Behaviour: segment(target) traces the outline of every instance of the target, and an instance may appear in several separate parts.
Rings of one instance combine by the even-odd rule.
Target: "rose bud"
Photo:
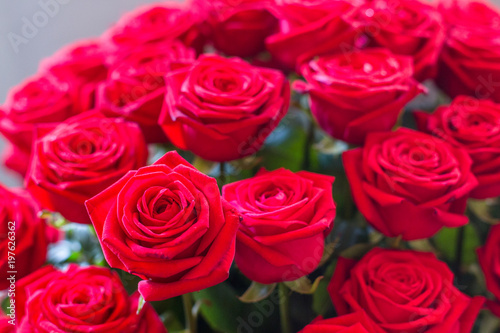
[[[69,84],[61,82],[52,76],[32,77],[11,90],[4,105],[0,106],[0,131],[11,144],[4,156],[6,166],[14,170],[24,176],[28,168],[32,148],[33,138],[33,134],[35,126],[42,123],[54,123],[61,122],[79,112],[79,108],[75,106],[70,90]]]
[[[333,177],[302,171],[295,173],[285,169],[281,169],[270,172],[263,169],[254,177],[223,186],[223,196],[243,217],[237,236],[236,255],[236,264],[245,276],[254,281],[265,284],[286,281],[292,281],[310,273],[316,269],[322,257],[324,248],[324,240],[332,228],[336,210],[332,195]]]
[[[194,3],[199,6],[201,10],[209,13],[208,18],[208,22],[211,31],[210,37],[216,49],[228,55],[243,57],[249,57],[254,56],[265,50],[265,38],[278,31],[278,21],[271,12],[270,9],[273,5],[272,1],[266,0],[244,0],[236,2],[229,0],[198,0]]]
[[[260,148],[268,136],[287,112],[290,98],[290,90],[289,85],[283,74],[279,71],[252,66],[238,58],[227,59],[214,55],[202,55],[196,62],[173,64],[173,69],[166,77],[166,98],[159,122],[171,142],[179,148],[191,151],[204,159],[219,162],[235,160],[256,153]]]
[[[0,185],[0,290],[9,289],[11,282],[7,279],[12,274],[8,272],[15,271],[16,278],[19,279],[34,271],[40,267],[45,263],[48,244],[55,242],[59,239],[59,234],[57,230],[46,225],[45,221],[37,216],[40,209],[34,200],[25,191],[19,190],[9,190]]]
[[[67,219],[73,222],[84,223],[91,223],[84,205],[85,201],[102,191],[125,175],[130,170],[146,165],[148,153],[147,146],[140,130],[136,124],[116,118],[106,118],[98,113],[89,111],[68,120],[56,126],[42,126],[37,128],[36,139],[30,168],[26,178],[27,189],[45,208],[59,212]]]
[[[412,78],[413,72],[412,59],[408,57],[393,55],[388,49],[374,48],[359,51],[348,56],[341,54],[317,58],[302,66],[300,71],[307,82],[299,81],[294,82],[294,89],[302,93],[308,93],[311,111],[321,128],[334,138],[342,140],[352,144],[363,144],[366,136],[369,132],[384,131],[390,131],[394,126],[405,105],[425,89]]]
[[[18,332],[42,333],[63,332],[129,333],[167,333],[160,318],[151,305],[146,302],[138,313],[139,294],[128,295],[117,273],[105,268],[91,266],[83,268],[73,264],[65,272],[56,270],[53,266],[47,266],[18,281],[18,292],[16,296],[17,314],[17,319],[19,323]]]
[[[139,283],[139,291],[147,301],[162,300],[211,287],[226,280],[234,257],[236,232],[238,227],[239,217],[231,206],[221,199],[216,180],[201,173],[179,156],[177,152],[173,151],[166,154],[152,165],[130,172],[116,183],[85,203],[100,242],[106,259],[111,267],[121,269],[140,277],[144,280]]]
[[[487,100],[477,100],[471,97],[459,96],[448,106],[439,106],[434,113],[416,112],[415,116],[420,130],[439,137],[453,146],[465,149],[469,154],[472,160],[472,171],[479,184],[470,194],[471,198],[482,199],[500,196],[500,105]]]
[[[196,58],[195,52],[177,41],[172,42],[149,44],[135,48],[134,52],[125,54],[118,52],[109,57],[114,64],[110,69],[108,79],[98,88],[97,101],[97,108],[107,116],[116,117],[121,117],[139,124],[147,143],[164,143],[168,141],[158,122],[165,95],[165,83],[164,76],[170,72],[170,62],[179,60],[191,61]]]
[[[348,20],[351,24],[363,27],[366,34],[370,38],[369,46],[385,47],[395,54],[412,56],[414,66],[414,77],[419,81],[434,77],[437,71],[437,62],[445,37],[445,29],[442,17],[436,8],[432,5],[424,2],[412,0],[398,0],[394,1],[382,0],[368,0],[364,5],[360,6]]]
[[[93,40],[84,40],[67,46],[63,48],[50,57],[43,60],[40,65],[39,73],[49,73],[69,85],[69,89],[77,107],[82,111],[88,110],[94,107],[95,99],[95,91],[98,84],[106,79],[108,68],[106,62],[107,48],[101,40],[97,39]]]
[[[484,274],[487,288],[494,298],[494,300],[488,300],[487,303],[489,309],[498,317],[500,317],[500,225],[496,225],[491,228],[485,245],[477,250],[477,253],[480,265]]]
[[[295,70],[304,62],[316,56],[341,51],[352,51],[360,34],[347,22],[342,18],[363,1],[331,0],[279,0],[275,9],[275,15],[280,21],[280,32],[267,38],[266,45],[269,52],[285,67],[291,70]]]
[[[111,42],[116,49],[127,50],[133,53],[136,47],[141,47],[149,43],[160,43],[169,42],[177,39],[188,47],[192,47],[201,53],[205,42],[202,29],[202,23],[205,18],[205,14],[200,11],[195,7],[188,7],[187,5],[174,2],[165,2],[167,3],[146,5],[138,8],[122,16],[118,22],[104,33],[103,38]]]
[[[441,139],[402,127],[394,132],[382,133],[373,133],[368,136],[364,147],[344,152],[343,157],[344,166],[355,203],[368,222],[380,232],[389,237],[401,237],[405,240],[423,239],[431,237],[443,227],[458,227],[467,224],[468,218],[464,214],[469,193],[478,184],[471,171],[472,162],[466,151],[452,146]]]
[[[438,75],[435,81],[441,89],[452,98],[461,95],[469,95],[481,99],[491,99],[496,102],[500,102],[500,48],[499,29],[500,13],[493,6],[481,1],[442,1],[440,8],[448,25],[448,34],[440,58]]]
[[[418,333],[422,332],[435,333],[448,332],[467,333],[471,332],[475,320],[484,302],[484,297],[470,297],[462,293],[453,285],[454,279],[453,274],[445,263],[438,260],[434,254],[422,252],[394,250],[375,248],[369,252],[359,261],[347,259],[340,257],[328,289],[337,313],[339,316],[355,312],[364,311],[377,329],[368,332],[393,333]]]

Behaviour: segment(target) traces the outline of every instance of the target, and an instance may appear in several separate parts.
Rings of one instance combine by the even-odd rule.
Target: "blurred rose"
[[[470,333],[484,301],[483,297],[476,297],[472,298],[462,293],[453,285],[454,279],[453,274],[445,263],[440,261],[431,253],[374,248],[359,261],[339,258],[332,280],[329,285],[328,289],[338,315],[343,315],[363,310],[377,327],[373,332],[402,333],[400,332],[415,333],[425,332],[430,333]]]
[[[500,105],[487,100],[477,100],[471,97],[459,96],[448,106],[439,106],[433,114],[422,112],[416,112],[415,115],[419,129],[425,132],[432,134],[457,147],[464,148],[469,154],[473,162],[472,167],[472,172],[478,180],[478,186],[471,192],[470,196],[477,199],[482,199],[500,196]]]
[[[469,192],[478,184],[470,169],[472,163],[466,151],[452,146],[438,138],[405,128],[401,128],[394,132],[369,134],[364,147],[348,151],[343,154],[343,162],[355,202],[359,210],[373,227],[388,237],[401,237],[405,240],[411,240],[427,238],[432,236],[443,227],[458,227],[467,224],[469,218],[464,215]]]
[[[390,131],[394,126],[405,105],[425,89],[412,78],[413,72],[412,60],[410,57],[393,55],[388,49],[375,48],[358,51],[348,56],[342,54],[317,58],[303,65],[300,71],[307,82],[299,81],[294,82],[294,89],[300,92],[307,92],[312,113],[322,129],[335,138],[354,144],[363,144],[366,136],[369,132],[384,131]]]
[[[479,262],[485,277],[487,289],[491,292],[495,299],[492,301],[487,301],[487,304],[490,310],[498,317],[500,317],[500,224],[491,228],[486,242],[484,246],[477,250]]]
[[[50,333],[54,332],[75,333],[85,333],[89,332],[102,333],[167,333],[162,322],[151,305],[146,303],[137,315],[139,293],[129,296],[123,286],[117,273],[105,268],[91,266],[83,268],[71,264],[66,272],[60,271],[51,266],[47,266],[26,277],[18,282],[16,300],[20,325],[17,332],[22,333]]]
[[[56,126],[37,127],[37,139],[35,143],[30,168],[26,178],[27,189],[41,203],[43,207],[60,213],[67,219],[73,222],[84,223],[91,223],[84,205],[85,201],[96,195],[118,180],[131,170],[147,165],[148,149],[141,132],[136,124],[117,118],[107,118],[95,112],[87,112],[70,119]]]

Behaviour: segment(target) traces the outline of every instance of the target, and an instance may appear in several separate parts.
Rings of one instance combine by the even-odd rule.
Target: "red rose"
[[[272,6],[272,1],[266,0],[243,0],[239,1],[225,0],[199,0],[195,2],[201,9],[209,13],[208,22],[211,28],[211,38],[216,49],[228,55],[243,57],[251,57],[265,50],[265,38],[278,30],[278,21],[270,11],[268,7]]]
[[[479,262],[485,277],[487,287],[496,299],[493,301],[486,301],[489,308],[496,316],[500,317],[500,225],[491,227],[485,246],[477,250]]]
[[[147,5],[139,8],[122,16],[120,20],[104,34],[104,38],[112,42],[116,47],[124,50],[128,49],[133,53],[136,47],[140,47],[147,43],[166,42],[177,39],[187,46],[195,48],[200,54],[205,43],[201,28],[201,23],[205,16],[200,12],[187,7],[186,5],[173,2],[167,2],[162,4],[157,4]]]
[[[98,88],[97,108],[108,116],[121,117],[139,124],[148,143],[164,143],[168,140],[158,124],[158,120],[165,97],[165,82],[164,77],[169,71],[169,66],[172,61],[187,60],[194,60],[196,56],[194,50],[188,48],[179,42],[172,42],[149,44],[135,48],[133,53],[123,54],[119,52],[113,55],[115,65],[111,67],[107,81]]]
[[[351,50],[358,34],[352,26],[344,20],[342,16],[352,10],[354,6],[359,5],[362,1],[332,0],[279,0],[274,14],[280,19],[280,32],[267,38],[266,43],[268,51],[285,66],[292,70],[297,68],[302,63],[318,55],[345,50]]]
[[[445,31],[442,17],[434,6],[420,1],[408,0],[398,0],[394,1],[382,0],[368,0],[365,5],[360,6],[349,20],[354,24],[361,25],[366,33],[370,38],[373,45],[390,49],[394,54],[412,56],[414,64],[414,76],[417,80],[421,81],[435,76],[438,57],[445,38]]]
[[[21,278],[42,266],[45,262],[48,244],[57,241],[59,237],[57,230],[47,226],[44,220],[37,217],[39,209],[32,198],[28,194],[23,191],[17,190],[9,190],[0,185],[0,285],[0,291],[9,288],[10,282],[6,279],[10,276],[9,271],[16,271],[16,278]],[[13,259],[8,257],[12,257],[11,253],[15,254]],[[13,262],[14,267],[9,266]]]
[[[295,173],[285,169],[269,172],[262,169],[255,177],[223,186],[223,196],[243,217],[237,236],[236,263],[240,270],[251,280],[266,284],[284,281],[292,281],[310,273],[316,269],[323,254],[324,240],[333,226],[336,209],[332,196],[333,177],[302,171]]]
[[[471,332],[473,324],[484,301],[482,297],[471,298],[459,291],[453,284],[454,275],[445,263],[438,260],[433,253],[393,250],[375,248],[368,253],[359,261],[339,258],[333,277],[328,287],[329,292],[338,315],[361,311],[365,312],[378,329],[373,332],[401,333],[415,333],[425,332],[430,333],[467,333]]]
[[[43,60],[40,65],[39,73],[49,73],[69,85],[69,90],[75,101],[76,106],[82,111],[88,110],[94,107],[95,99],[95,92],[97,84],[105,80],[108,69],[106,62],[107,52],[102,40],[85,40],[66,46],[50,57]]]
[[[10,91],[4,105],[0,106],[0,131],[11,144],[11,148],[4,157],[7,166],[23,175],[26,173],[29,163],[33,139],[33,132],[36,125],[42,123],[60,122],[78,113],[70,94],[69,84],[57,81],[54,77],[48,76],[43,77],[34,77],[30,78]]]
[[[235,237],[239,219],[233,209],[221,199],[216,180],[198,171],[173,151],[166,154],[154,164],[129,173],[115,184],[86,202],[87,208],[104,252],[104,256],[111,267],[125,270],[144,279],[139,284],[139,291],[147,301],[161,300],[210,287],[227,279],[229,270],[234,257]]]
[[[56,126],[47,126],[38,128],[31,165],[26,178],[27,189],[45,208],[59,212],[68,220],[81,223],[91,223],[84,205],[85,201],[96,195],[118,180],[131,170],[147,165],[148,149],[141,132],[137,125],[117,118],[113,119],[105,117],[95,112],[86,112]]]
[[[442,140],[423,133],[404,128],[401,128],[394,132],[369,134],[364,147],[348,151],[343,154],[344,166],[357,207],[371,225],[386,236],[391,237],[402,236],[404,240],[411,240],[427,238],[432,236],[443,227],[458,227],[466,224],[468,220],[464,213],[469,192],[476,186],[477,182],[470,169],[472,163],[466,151],[452,146]]]
[[[500,18],[500,13],[495,9],[486,3],[475,1],[453,1],[447,6],[441,6],[442,13],[448,22],[449,28],[448,35],[441,54],[439,66],[439,71],[436,81],[439,87],[451,97],[453,98],[459,95],[468,95],[483,99],[491,99],[500,103],[500,41],[497,37],[500,33],[498,22]]]
[[[166,77],[166,98],[160,119],[160,123],[171,142],[181,149],[186,149],[205,159],[213,161],[228,161],[241,158],[256,153],[262,145],[267,137],[287,112],[290,98],[289,85],[283,74],[279,71],[252,66],[238,58],[228,59],[213,55],[202,55],[195,63],[175,64],[174,69]]]
[[[465,149],[469,154],[473,162],[472,167],[472,172],[480,184],[471,192],[470,196],[477,199],[482,199],[500,196],[500,105],[487,100],[477,100],[471,97],[459,96],[448,106],[439,106],[433,114],[422,112],[416,112],[415,115],[419,129],[439,137],[451,144]]]
[[[358,312],[328,319],[323,319],[322,317],[318,317],[298,333],[336,333],[334,332],[343,333],[383,333],[379,328],[374,325],[364,312]]]
[[[407,103],[425,89],[412,78],[413,73],[412,58],[393,55],[389,50],[375,48],[362,50],[349,55],[340,54],[326,57],[321,57],[311,61],[301,67],[301,73],[308,82],[296,81],[293,87],[300,92],[308,92],[309,96],[311,111],[323,130],[335,138],[354,144],[362,144],[367,134],[371,132],[392,130],[397,121],[398,117]]]
[[[54,332],[77,333],[91,332],[100,333],[166,333],[166,329],[152,306],[146,303],[137,315],[139,293],[129,296],[123,286],[117,273],[105,268],[88,266],[83,268],[71,264],[66,272],[59,271],[51,266],[47,266],[19,281],[16,302],[18,309],[17,318],[20,323],[17,333],[45,333]]]

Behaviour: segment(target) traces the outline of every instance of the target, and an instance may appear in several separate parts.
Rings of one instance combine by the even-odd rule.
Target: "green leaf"
[[[257,282],[253,281],[249,287],[241,297],[239,297],[239,300],[245,303],[253,303],[258,302],[268,297],[275,289],[277,285],[276,283],[272,284],[261,284]]]
[[[318,315],[325,315],[328,311],[333,309],[332,303],[329,294],[327,290],[328,285],[333,275],[336,265],[336,260],[327,267],[324,274],[324,278],[319,283],[318,287],[313,295],[313,308],[314,312]]]
[[[305,276],[302,277],[294,281],[285,281],[284,284],[293,291],[302,294],[307,294],[309,295],[314,293],[317,289],[320,282],[323,278],[323,276],[318,277],[313,283]]]
[[[145,304],[146,303],[142,295],[139,296],[137,311],[136,312],[137,316],[141,311]]]
[[[203,173],[207,175],[209,175],[214,168],[218,163],[210,161],[205,160],[197,156],[196,156],[192,164],[198,170]]]

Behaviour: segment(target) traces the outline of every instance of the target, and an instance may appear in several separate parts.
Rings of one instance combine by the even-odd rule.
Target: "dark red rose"
[[[419,129],[441,138],[454,146],[464,148],[469,154],[473,162],[472,167],[472,172],[477,179],[479,184],[475,189],[471,191],[470,196],[477,199],[482,199],[500,196],[500,105],[487,100],[477,100],[471,97],[459,96],[448,106],[439,106],[432,115],[425,112],[416,112],[415,115]]]
[[[0,291],[9,288],[10,282],[6,279],[10,276],[9,271],[16,271],[16,279],[22,278],[42,266],[45,262],[48,244],[57,241],[59,237],[57,230],[47,226],[44,220],[38,218],[39,208],[33,199],[26,193],[20,190],[9,190],[0,185]]]
[[[228,55],[243,57],[251,57],[265,50],[265,38],[278,31],[278,21],[271,12],[269,8],[273,5],[273,1],[265,0],[242,0],[238,1],[228,0],[198,0],[194,2],[204,11],[209,12],[208,21],[211,30],[210,37],[216,49]]]
[[[414,76],[417,80],[421,81],[435,76],[437,69],[437,62],[445,37],[445,28],[441,15],[433,5],[424,2],[412,0],[367,0],[365,4],[357,8],[354,14],[348,20],[354,25],[363,27],[363,31],[370,39],[369,45],[388,48],[395,54],[411,56],[414,62]]]
[[[302,63],[316,56],[333,52],[347,50],[352,51],[358,32],[347,22],[342,17],[363,1],[331,0],[278,0],[275,15],[280,21],[280,32],[267,38],[266,46],[270,53],[279,60],[282,64],[290,69],[294,70]]]
[[[359,261],[342,258],[338,260],[334,274],[328,289],[338,315],[343,315],[355,312],[364,311],[378,328],[374,332],[401,333],[399,332],[414,333],[426,332],[431,333],[470,333],[484,301],[484,297],[476,297],[472,298],[460,292],[453,284],[454,276],[446,264],[440,261],[431,253],[374,248]]]
[[[239,218],[233,208],[221,199],[216,180],[198,171],[174,151],[168,153],[152,165],[132,171],[112,186],[86,202],[87,208],[104,252],[104,256],[111,267],[123,269],[144,279],[139,284],[139,291],[147,301],[161,300],[210,287],[227,279],[230,267],[234,257],[236,232],[238,227]]]
[[[118,118],[107,118],[95,112],[90,111],[71,118],[56,126],[37,127],[37,139],[35,143],[30,168],[26,178],[27,189],[44,207],[60,213],[67,219],[73,222],[84,223],[91,223],[84,204],[86,200],[96,195],[121,178],[129,171],[147,165],[148,149],[138,125]]]
[[[318,317],[298,333],[374,333],[383,333],[383,331],[370,320],[364,312],[361,311],[329,319],[323,319],[322,317]]]
[[[452,146],[441,139],[402,127],[394,132],[369,134],[363,148],[349,150],[343,154],[343,161],[354,199],[359,210],[373,227],[388,237],[402,236],[403,240],[411,240],[427,238],[432,236],[443,227],[457,227],[467,224],[468,218],[464,213],[469,192],[478,184],[470,169],[472,163],[466,151]]]
[[[163,333],[167,332],[161,320],[151,305],[146,303],[137,315],[139,294],[128,295],[120,280],[118,274],[106,268],[92,266],[81,268],[76,265],[70,265],[66,272],[60,271],[51,266],[47,266],[26,277],[18,282],[18,292],[16,296],[20,326],[16,332],[21,333],[50,333],[54,332],[77,333],[91,332],[100,333]]]
[[[307,82],[295,81],[294,87],[297,91],[309,93],[311,111],[322,129],[335,138],[354,144],[362,144],[367,134],[371,132],[392,130],[397,121],[398,117],[407,103],[425,89],[412,78],[413,72],[412,59],[405,56],[396,56],[386,49],[373,48],[359,51],[349,55],[339,54],[331,56],[317,58],[302,66],[301,72]]]
[[[95,91],[98,84],[106,79],[108,68],[106,63],[107,53],[107,48],[101,40],[97,39],[93,40],[83,40],[65,47],[60,50],[52,56],[43,60],[40,65],[39,73],[49,73],[69,85],[69,89],[77,107],[82,111],[88,110],[94,107],[95,99]]]
[[[205,159],[213,161],[228,161],[238,159],[256,153],[260,148],[267,137],[287,112],[290,98],[290,90],[289,85],[283,74],[279,71],[252,66],[238,58],[227,59],[214,55],[202,55],[197,61],[183,64],[175,64],[174,68],[166,77],[166,98],[160,119],[160,123],[171,142],[179,148],[190,150],[195,154]]]
[[[295,173],[285,169],[271,171],[261,170],[255,177],[223,186],[223,196],[243,217],[237,236],[236,263],[240,270],[251,280],[266,284],[284,281],[292,281],[310,273],[316,269],[322,257],[324,248],[324,240],[333,226],[336,209],[332,196],[333,177],[302,171]]]
[[[491,227],[487,241],[483,247],[477,250],[479,262],[485,277],[487,288],[493,295],[495,299],[492,301],[486,301],[489,308],[496,316],[500,317],[500,225]]]
[[[103,35],[104,39],[111,41],[118,49],[134,51],[136,47],[140,47],[147,43],[166,42],[177,39],[187,46],[195,48],[201,54],[205,41],[201,24],[205,18],[205,13],[201,12],[194,7],[188,8],[187,5],[174,2],[165,2],[167,3],[146,5],[126,14],[122,16],[120,20]]]
[[[497,37],[500,33],[500,13],[490,5],[485,2],[473,1],[450,1],[441,6],[441,10],[448,24],[448,35],[440,56],[439,71],[436,81],[439,87],[452,98],[461,95],[469,95],[481,99],[490,99],[500,103],[500,41]]]
[[[139,124],[148,143],[165,143],[167,139],[158,123],[159,118],[165,96],[165,82],[164,77],[170,70],[169,64],[173,61],[193,61],[196,57],[194,50],[186,47],[180,42],[174,41],[172,42],[149,44],[135,48],[133,53],[126,52],[126,54],[116,53],[112,62],[116,64],[111,67],[107,81],[98,88],[97,108],[108,116],[121,117]]]
[[[33,140],[33,132],[36,125],[43,123],[54,123],[63,121],[79,112],[78,108],[74,105],[70,91],[69,84],[61,82],[50,76],[32,77],[11,90],[4,105],[0,106],[0,131],[10,143],[10,149],[4,157],[7,166],[23,175],[26,173],[29,163]]]

